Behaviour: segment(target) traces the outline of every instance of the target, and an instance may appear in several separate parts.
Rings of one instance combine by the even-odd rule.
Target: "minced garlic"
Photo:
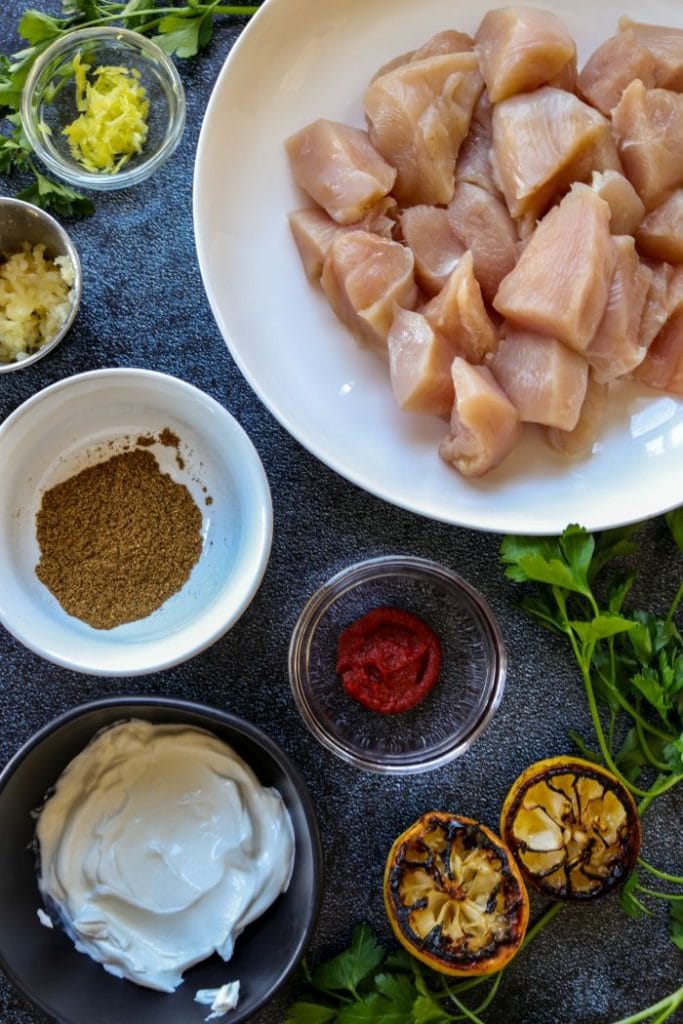
[[[70,314],[74,274],[74,267],[69,256],[59,256],[54,259],[45,258],[45,247],[42,243],[34,246],[24,241],[21,251],[0,257],[0,362],[9,362],[25,358],[51,340],[59,331]]]
[[[73,62],[76,90],[76,105],[80,115],[62,131],[67,136],[73,158],[90,172],[117,173],[134,155],[141,153],[148,134],[147,118],[149,111],[149,101],[138,70],[120,66],[99,66],[93,70],[76,55]]]

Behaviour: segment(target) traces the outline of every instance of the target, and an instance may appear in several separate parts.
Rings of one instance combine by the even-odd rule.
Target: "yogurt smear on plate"
[[[251,768],[223,741],[200,729],[130,720],[100,733],[66,768],[38,817],[36,832],[40,847],[40,890],[48,906],[56,908],[77,949],[90,955],[112,974],[160,991],[172,992],[182,981],[183,971],[216,952],[226,961],[232,956],[235,939],[248,924],[263,913],[287,887],[294,864],[294,835],[291,820],[279,792],[261,785]]]

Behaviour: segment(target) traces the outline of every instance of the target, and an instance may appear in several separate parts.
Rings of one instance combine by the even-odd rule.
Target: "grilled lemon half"
[[[624,881],[635,866],[640,846],[640,824],[635,803],[627,788],[609,771],[581,758],[559,756],[537,762],[523,772],[510,789],[501,813],[501,835],[516,857],[525,880],[546,895],[556,898],[581,900],[603,895]]]
[[[519,870],[509,850],[489,829],[472,819],[434,810],[425,814],[397,838],[390,851],[384,877],[384,898],[387,915],[397,940],[415,957],[435,970],[453,976],[483,975],[499,970],[512,959],[523,941],[529,919],[529,898]]]

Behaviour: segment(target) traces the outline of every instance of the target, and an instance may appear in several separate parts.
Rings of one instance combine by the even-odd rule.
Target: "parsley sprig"
[[[641,817],[653,800],[683,782],[683,638],[675,620],[683,597],[682,582],[664,614],[643,611],[627,612],[624,605],[635,579],[635,571],[622,566],[636,554],[638,525],[605,532],[596,538],[579,526],[571,525],[557,538],[505,537],[500,552],[508,577],[515,582],[535,585],[520,603],[524,610],[547,629],[567,637],[582,676],[599,751],[594,753],[576,732],[569,733],[584,755],[605,764],[638,799]],[[683,876],[664,872],[640,858],[637,869],[621,890],[621,901],[626,913],[635,918],[650,913],[649,901],[666,900],[670,905],[669,930],[673,943],[683,950]],[[665,518],[677,547],[683,553],[683,508],[669,513]],[[642,884],[642,871],[650,873],[659,883],[656,888]],[[673,891],[659,887],[662,882],[673,887]]]
[[[94,212],[93,202],[72,189],[42,174],[33,160],[31,148],[23,133],[18,114],[22,90],[34,61],[53,41],[79,29],[109,25],[119,25],[149,36],[169,54],[183,59],[195,56],[208,45],[212,37],[215,18],[222,17],[247,17],[258,11],[258,5],[236,5],[190,0],[186,3],[163,0],[128,0],[122,3],[111,0],[62,0],[62,16],[57,17],[34,9],[26,10],[19,21],[17,32],[27,45],[11,55],[0,55],[0,174],[24,176],[29,181],[18,197],[50,210],[60,216],[84,216]]]
[[[455,982],[424,967],[404,951],[389,953],[379,944],[368,926],[363,923],[354,931],[350,947],[312,970],[304,962],[304,974],[307,992],[290,1007],[285,1024],[447,1024],[464,1021],[474,1024],[486,1024],[482,1016],[493,1003],[506,968],[496,974]],[[683,986],[670,995],[647,1008],[614,1024],[664,1024],[683,1003]],[[522,947],[526,947],[560,910],[561,904],[555,903],[528,932]],[[473,1003],[469,992],[486,993]]]

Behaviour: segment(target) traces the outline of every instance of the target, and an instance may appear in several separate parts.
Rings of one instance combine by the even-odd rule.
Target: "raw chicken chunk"
[[[286,146],[295,180],[338,224],[350,224],[361,220],[370,208],[391,191],[397,173],[380,155],[371,143],[367,133],[349,126],[323,119],[319,119],[289,138]]]
[[[441,416],[448,416],[453,406],[454,392],[451,367],[455,353],[449,341],[436,331],[420,313],[398,309],[387,339],[391,383],[398,404],[404,411]]]
[[[670,263],[650,261],[646,263],[651,273],[651,278],[639,331],[639,342],[647,350],[654,339],[667,321],[676,304],[674,296],[674,269]]]
[[[604,164],[604,158],[596,162],[596,149],[610,145],[610,129],[608,121],[599,113],[570,93],[549,87],[542,87],[534,92],[513,97],[497,104],[493,112],[493,162],[510,213],[513,218],[523,218],[532,224],[575,181],[587,181],[598,163]]]
[[[472,51],[474,46],[474,41],[469,35],[453,30],[445,30],[434,35],[423,46],[416,50],[404,53],[382,65],[372,78],[372,82],[387,73],[414,61],[449,53]]]
[[[552,209],[540,223],[512,272],[503,279],[493,304],[495,309],[517,325],[558,339],[579,352],[584,351],[595,333],[604,313],[615,262],[615,254],[609,231],[610,208],[587,185],[575,185],[559,206]]]
[[[683,91],[683,28],[637,23],[625,16],[619,20],[620,31],[632,34],[637,44],[645,49],[653,56],[655,65],[655,86],[676,91]]]
[[[624,175],[614,170],[607,170],[603,172],[594,171],[591,182],[591,186],[598,196],[610,206],[610,230],[615,235],[634,234],[645,214],[645,207],[633,186]]]
[[[590,450],[598,437],[607,404],[609,385],[597,381],[591,372],[589,373],[586,394],[581,409],[576,427],[569,431],[556,428],[547,428],[546,437],[550,445],[558,451],[566,455],[573,456],[582,454]]]
[[[334,241],[325,259],[321,281],[322,286],[335,313],[348,326],[359,341],[386,355],[386,340],[393,320],[395,304],[409,308],[417,303],[418,293],[413,274],[413,256],[409,249],[395,242],[385,240],[365,231],[358,230],[343,234]]]
[[[683,396],[683,308],[679,307],[654,340],[645,359],[635,372],[637,378],[651,387]]]
[[[683,188],[678,188],[665,201],[650,212],[641,223],[636,235],[637,242],[641,251],[652,258],[677,263],[683,263]]]
[[[482,293],[488,302],[492,301],[502,280],[513,268],[516,262],[518,237],[516,228],[504,203],[484,188],[468,182],[458,182],[455,187],[454,195],[448,209],[449,216],[455,236],[471,251],[474,262],[474,273],[481,286]]]
[[[586,350],[585,355],[597,381],[606,382],[627,374],[642,362],[648,349],[642,344],[639,336],[640,326],[647,295],[652,278],[652,271],[639,261],[633,236],[613,236],[612,243],[616,258],[605,311],[596,333]]]
[[[439,450],[441,457],[467,477],[479,477],[498,466],[519,440],[522,432],[517,411],[486,367],[471,365],[457,356],[452,363],[452,375],[455,393],[455,400],[451,414],[450,433],[441,443]]]
[[[357,225],[342,226],[333,221],[322,209],[304,209],[295,211],[289,214],[290,229],[309,280],[316,281],[320,279],[325,257],[336,237],[350,230],[364,229],[390,240],[395,222],[392,215],[395,211],[396,202],[387,197],[368,213]]]
[[[668,191],[683,184],[683,95],[662,89],[646,89],[642,81],[636,80],[626,88],[613,114],[612,124],[618,148],[626,173],[648,210],[656,206],[665,198]]]
[[[404,210],[400,215],[400,223],[404,239],[414,254],[415,262],[415,275],[419,284],[429,296],[435,295],[443,288],[466,248],[455,235],[447,210],[440,207],[425,205],[418,205]]]
[[[577,87],[580,95],[608,117],[618,104],[625,89],[635,79],[641,80],[648,89],[656,85],[655,70],[655,60],[652,54],[638,43],[632,30],[627,29],[604,42],[590,57],[578,76]]]
[[[398,171],[393,193],[401,206],[425,203],[440,204],[448,203],[453,195],[455,159],[467,133],[474,106],[484,86],[474,52],[456,52],[411,62],[384,74],[371,83],[365,95],[365,108],[371,140],[381,154]]]
[[[487,354],[494,352],[497,346],[497,334],[484,306],[480,287],[474,275],[472,253],[468,251],[462,257],[442,291],[425,306],[423,313],[432,328],[446,337],[456,353],[472,363],[481,363]]]
[[[576,427],[586,393],[588,377],[588,365],[583,357],[569,349],[555,338],[509,328],[501,339],[497,351],[488,363],[496,379],[518,411],[521,421],[538,423],[568,431]]]
[[[561,73],[567,65],[576,61],[576,50],[574,42],[563,23],[550,11],[524,7],[510,7],[491,10],[485,15],[476,34],[475,50],[491,101],[495,103],[519,93],[529,92],[546,83]]]
[[[501,193],[494,176],[491,158],[493,141],[492,130],[492,117],[493,109],[487,93],[485,89],[481,94],[474,109],[468,134],[460,149],[455,170],[456,183],[462,181],[476,184],[499,197]]]

